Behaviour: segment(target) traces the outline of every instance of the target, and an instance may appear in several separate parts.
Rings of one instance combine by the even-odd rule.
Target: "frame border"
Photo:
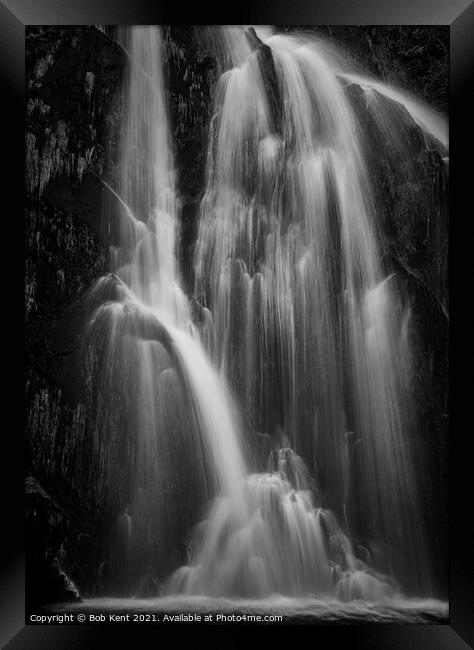
[[[455,312],[468,300],[459,279],[469,277],[469,253],[460,253],[463,244],[460,226],[454,232],[453,221],[462,219],[472,201],[472,160],[474,153],[469,146],[469,133],[472,137],[474,48],[474,3],[469,0],[360,0],[357,4],[350,0],[301,0],[289,10],[283,0],[262,0],[243,13],[240,5],[230,20],[201,5],[186,14],[188,24],[205,24],[207,16],[219,24],[264,24],[361,25],[450,25],[450,141],[454,151],[450,184],[450,297],[453,304],[449,340],[451,426],[449,463],[450,521],[450,623],[442,625],[367,624],[363,625],[311,625],[315,641],[339,642],[366,649],[463,650],[474,645],[474,575],[471,538],[466,533],[465,519],[472,511],[473,484],[469,434],[462,421],[462,411],[457,402],[469,407],[471,397],[466,382],[458,381],[454,392],[454,371],[459,372],[461,358],[466,363],[465,341],[469,341],[468,321]],[[48,0],[1,0],[0,5],[0,87],[5,111],[2,162],[7,164],[1,178],[0,206],[4,223],[17,225],[22,243],[24,160],[23,156],[24,110],[24,26],[31,24],[179,24],[181,7],[170,8],[149,0]],[[15,453],[8,454],[9,488],[5,491],[3,521],[7,523],[7,554],[3,558],[1,574],[3,588],[0,597],[0,640],[7,649],[103,647],[116,634],[122,642],[137,643],[137,626],[25,625],[23,534],[23,434],[16,425],[5,428]],[[13,355],[6,372],[13,371],[19,384],[18,395],[22,395],[23,377],[15,347],[8,343],[22,329],[5,317],[11,329],[7,343]],[[11,274],[18,283],[6,280],[11,294],[3,305],[18,304],[22,319],[23,273],[12,269]],[[141,627],[140,634],[148,631],[156,644],[163,627]],[[212,626],[221,640],[223,632],[246,626]],[[253,626],[251,635],[265,633],[266,639],[269,627]],[[194,635],[196,628],[190,624],[186,628]],[[291,626],[281,625],[278,633]],[[172,624],[174,634],[180,625]],[[12,239],[8,230],[5,241]]]

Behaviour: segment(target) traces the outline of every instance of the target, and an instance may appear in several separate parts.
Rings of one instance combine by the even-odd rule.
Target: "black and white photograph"
[[[449,68],[450,28],[442,25],[25,25],[25,529],[26,613],[29,623],[150,622],[357,624],[437,624],[449,622],[448,472],[449,468]]]

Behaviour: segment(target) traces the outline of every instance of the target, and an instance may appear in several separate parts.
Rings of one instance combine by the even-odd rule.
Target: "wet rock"
[[[245,35],[256,59],[263,80],[268,103],[273,120],[274,130],[276,134],[282,134],[282,119],[281,108],[282,104],[272,51],[270,47],[262,42],[258,37],[253,27],[250,27],[245,30]]]
[[[85,173],[103,173],[114,162],[107,157],[108,148],[107,141],[113,143],[117,136],[110,127],[118,122],[113,116],[120,110],[117,93],[125,62],[125,55],[116,43],[94,27],[32,27],[27,28],[26,45],[27,105],[26,180],[27,195],[39,199],[51,181],[66,176],[73,186],[80,185]]]
[[[65,511],[60,507],[31,475],[27,475],[25,482],[26,512],[26,551],[28,582],[29,586],[27,596],[31,604],[37,605],[55,602],[71,602],[81,600],[78,589],[61,565],[60,557],[64,554],[64,546],[71,531],[71,523]]]

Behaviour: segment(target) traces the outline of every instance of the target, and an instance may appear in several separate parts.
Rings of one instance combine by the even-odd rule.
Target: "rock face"
[[[71,576],[86,594],[93,591],[89,583],[96,569],[94,552],[86,547],[90,538],[90,522],[84,515],[76,495],[65,492],[60,497],[62,467],[67,461],[67,439],[84,426],[82,404],[65,402],[61,382],[61,369],[70,359],[75,343],[73,339],[64,340],[64,323],[76,302],[104,270],[107,258],[106,248],[102,239],[101,211],[103,187],[97,177],[109,174],[113,166],[120,111],[120,83],[125,60],[124,52],[105,34],[94,27],[35,27],[26,28],[26,143],[25,268],[27,451],[27,470],[32,473],[27,482],[28,572],[32,598],[36,603],[77,598],[77,589],[71,580]],[[62,503],[59,507],[48,492]]]
[[[282,130],[281,122],[282,118],[281,111],[281,99],[274,61],[271,48],[263,43],[258,37],[254,28],[250,27],[245,30],[245,35],[255,57],[256,57],[265,88],[267,100],[270,107],[273,123],[273,127],[276,134],[281,134]]]
[[[118,129],[120,105],[119,84],[125,59],[123,52],[111,39],[94,27],[29,27],[26,31],[26,261],[25,306],[27,321],[27,345],[32,352],[31,360],[38,359],[38,346],[45,347],[55,324],[60,320],[66,308],[85,291],[103,270],[106,262],[106,248],[101,240],[101,203],[104,189],[98,178],[108,173],[112,167]]]
[[[29,584],[32,588],[27,590],[27,599],[29,604],[33,606],[45,603],[62,602],[72,602],[80,600],[79,591],[64,568],[69,565],[73,572],[75,567],[71,564],[71,559],[66,550],[69,541],[74,534],[74,527],[66,513],[37,482],[31,475],[27,475],[25,482],[26,520],[25,532],[26,548],[26,562]]]
[[[118,89],[126,56],[113,40],[94,27],[29,27],[26,36],[26,76],[27,80],[26,131],[27,166],[26,181],[27,194],[33,198],[41,198],[50,182],[65,176],[71,185],[77,189],[86,174],[104,175],[110,166],[115,148],[118,122],[119,98],[115,94]]]
[[[293,25],[281,27],[284,32],[300,31],[314,33],[337,45],[355,63],[391,84],[406,89],[438,110],[447,114],[449,105],[449,90],[447,80],[449,76],[449,28],[445,26],[424,27],[420,26],[339,26],[302,26]]]
[[[34,603],[71,599],[103,593],[107,580],[107,558],[94,536],[97,513],[92,498],[88,500],[87,479],[76,474],[71,441],[87,440],[87,425],[83,402],[66,390],[64,379],[78,339],[67,325],[85,291],[110,268],[101,210],[108,192],[100,180],[114,179],[122,100],[120,86],[127,55],[116,42],[113,28],[32,26],[26,29],[26,237],[25,298],[27,366],[26,378],[28,578]],[[388,132],[383,141],[373,141],[372,118],[358,86],[346,88],[359,103],[361,127],[365,130],[376,195],[381,209],[377,217],[387,271],[397,273],[409,294],[418,336],[414,342],[414,398],[419,407],[417,435],[413,437],[413,447],[433,492],[424,504],[433,547],[439,549],[437,572],[442,585],[445,581],[447,490],[447,207],[443,198],[447,180],[447,164],[411,124],[411,161],[421,182],[414,188],[402,164],[391,164],[377,153],[393,146]],[[164,26],[167,84],[181,207],[181,263],[186,291],[190,294],[193,284],[192,260],[200,200],[203,192],[208,129],[212,114],[212,93],[222,66],[208,37],[209,27]],[[382,78],[406,86],[443,111],[447,108],[448,31],[436,28],[317,27],[312,30],[332,39]],[[268,82],[268,95],[274,99],[276,131],[278,127],[278,99],[268,49],[248,32]],[[271,442],[265,434],[255,434],[263,459]],[[394,107],[400,120],[410,120],[401,108]]]
[[[192,26],[165,26],[163,30],[165,40],[168,80],[169,114],[174,137],[175,151],[175,163],[178,174],[178,187],[181,203],[181,227],[180,260],[185,288],[188,292],[192,291],[194,279],[191,264],[196,236],[199,202],[203,191],[208,130],[212,114],[212,94],[219,72],[219,64],[203,31]]]
[[[411,383],[416,414],[410,443],[416,464],[423,463],[423,470],[419,476],[424,496],[423,507],[429,530],[429,538],[438,540],[432,545],[435,550],[438,575],[446,579],[447,546],[446,541],[448,502],[447,497],[448,419],[447,412],[448,382],[447,359],[448,325],[448,207],[447,200],[448,170],[447,165],[430,140],[415,123],[404,107],[394,102],[389,102],[372,91],[370,100],[356,84],[345,88],[355,106],[364,140],[377,209],[376,218],[386,274],[395,273],[404,293],[410,302],[413,359]],[[377,130],[374,123],[376,108],[382,102],[390,113],[392,126],[398,123],[407,129],[408,141],[403,143],[405,154],[401,155],[389,129],[376,137]]]

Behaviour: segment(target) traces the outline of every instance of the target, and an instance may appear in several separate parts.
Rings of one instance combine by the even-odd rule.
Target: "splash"
[[[331,512],[314,503],[308,472],[301,458],[288,449],[282,449],[270,455],[268,473],[252,474],[246,478],[244,486],[244,509],[238,508],[231,498],[222,497],[215,502],[207,520],[200,525],[189,565],[178,570],[167,585],[166,592],[234,598],[266,598],[281,594],[291,597],[332,597],[344,601],[360,599],[377,603],[394,596],[398,590],[398,585],[391,577],[378,574],[368,564],[357,558],[351,542],[343,532]],[[367,549],[357,549],[367,555]]]

